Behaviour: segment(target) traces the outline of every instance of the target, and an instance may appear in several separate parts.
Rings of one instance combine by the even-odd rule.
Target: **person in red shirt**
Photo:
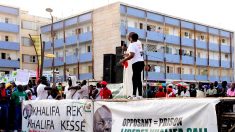
[[[176,97],[176,96],[173,91],[172,88],[167,88],[167,92],[166,97]]]
[[[164,91],[163,93],[163,88],[164,87],[160,86],[158,87],[158,91],[155,95],[156,98],[165,97],[166,97],[166,95]]]
[[[102,88],[100,92],[100,95],[101,99],[112,99],[112,92],[105,86],[107,86],[107,82],[105,81],[101,81],[101,83],[100,83]]]

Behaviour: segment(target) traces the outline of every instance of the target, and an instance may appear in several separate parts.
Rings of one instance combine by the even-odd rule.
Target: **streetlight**
[[[51,32],[52,44],[51,42],[52,47],[52,51],[53,53],[52,54],[54,55],[54,38],[55,34],[53,30],[53,16],[52,15],[53,9],[49,8],[46,8],[46,11],[50,13],[52,23],[51,21]],[[52,63],[53,77],[53,87],[55,87],[55,72],[54,59],[55,57],[52,58]]]

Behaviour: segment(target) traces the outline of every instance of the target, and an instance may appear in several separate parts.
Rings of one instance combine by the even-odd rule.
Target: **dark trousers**
[[[9,110],[9,104],[7,103],[0,103],[0,129],[4,129],[4,130],[8,131],[9,123],[8,116],[9,112],[8,114]]]
[[[14,126],[14,130],[20,130],[21,129],[22,119],[21,106],[22,105],[16,105],[15,108],[15,113]]]
[[[138,88],[139,97],[140,96],[142,96],[142,84],[141,77],[141,73],[144,68],[144,62],[142,61],[138,62],[137,62],[133,64],[132,63],[133,77],[132,75],[133,90],[133,95],[136,96],[137,88]]]

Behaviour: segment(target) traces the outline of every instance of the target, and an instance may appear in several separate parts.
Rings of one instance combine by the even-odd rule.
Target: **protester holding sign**
[[[11,97],[11,98],[14,103],[15,114],[14,125],[14,130],[18,131],[19,130],[21,129],[21,120],[22,116],[21,109],[21,103],[25,100],[27,99],[27,94],[23,91],[23,87],[22,85],[18,85],[18,90],[13,93]]]

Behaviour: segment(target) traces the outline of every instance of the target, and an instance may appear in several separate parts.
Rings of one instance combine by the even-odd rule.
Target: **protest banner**
[[[93,116],[93,104],[91,100],[37,100],[35,101],[24,101],[22,107],[22,132],[70,132],[74,131],[83,132],[92,132]]]
[[[160,99],[158,100],[143,100],[120,102],[102,101],[98,101],[94,102],[94,115],[93,132],[107,131],[118,132],[218,132],[217,124],[217,120],[215,106],[219,101],[219,99]],[[99,122],[103,121],[103,123]]]
[[[25,70],[17,69],[16,79],[15,83],[17,84],[15,85],[27,85],[29,81],[30,76],[30,72],[29,74],[28,70]]]

